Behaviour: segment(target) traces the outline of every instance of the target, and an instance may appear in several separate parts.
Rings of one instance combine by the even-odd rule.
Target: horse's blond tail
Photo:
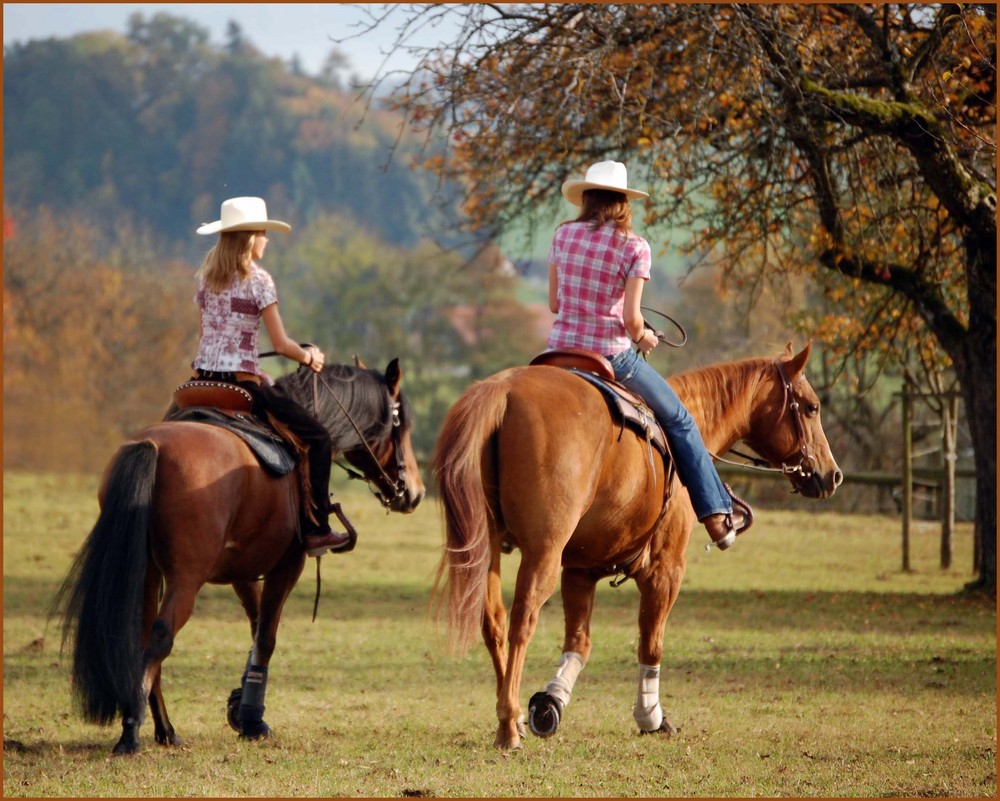
[[[484,457],[491,458],[493,436],[502,424],[507,408],[508,387],[506,381],[495,377],[472,385],[453,406],[446,417],[434,451],[433,462],[437,485],[445,517],[445,548],[437,573],[434,589],[435,599],[448,602],[448,624],[452,648],[463,654],[480,632],[484,613],[486,584],[491,559],[489,521],[497,512],[490,508],[482,480]]]

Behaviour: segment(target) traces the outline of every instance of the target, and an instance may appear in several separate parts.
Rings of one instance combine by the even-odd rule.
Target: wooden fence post
[[[943,507],[940,511],[942,524],[941,539],[940,566],[945,569],[951,566],[955,522],[956,490],[957,440],[958,395],[953,393],[948,396],[946,403],[942,403],[941,411],[942,423],[942,451],[944,474],[944,485],[941,499]]]
[[[902,572],[910,572],[910,538],[912,518],[912,504],[913,498],[912,483],[913,479],[912,470],[912,400],[909,381],[905,381],[902,395],[903,458],[902,473]]]

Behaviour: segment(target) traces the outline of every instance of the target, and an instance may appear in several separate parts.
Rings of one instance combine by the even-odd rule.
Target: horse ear
[[[366,369],[366,366],[357,354],[354,354],[353,358],[357,369]]]
[[[394,358],[388,365],[385,372],[386,380],[390,393],[393,398],[397,398],[399,394],[399,388],[402,376],[402,372],[399,366],[399,358]]]
[[[791,382],[795,381],[803,372],[810,355],[812,343],[810,339],[801,352],[787,360],[785,364],[788,375],[788,380]],[[789,342],[789,346],[785,352],[791,353],[791,345]]]

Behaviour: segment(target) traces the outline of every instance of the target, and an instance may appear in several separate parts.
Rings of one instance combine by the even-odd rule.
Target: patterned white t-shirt
[[[252,261],[250,273],[246,278],[237,277],[230,286],[220,292],[208,291],[201,280],[194,300],[201,309],[202,333],[197,354],[192,366],[197,369],[227,372],[241,371],[258,375],[261,373],[258,359],[258,338],[262,309],[278,301],[275,285],[270,274]]]

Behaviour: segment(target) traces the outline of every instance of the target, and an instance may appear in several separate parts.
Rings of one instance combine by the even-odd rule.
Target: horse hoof
[[[239,734],[242,729],[238,716],[238,712],[242,697],[242,688],[236,688],[231,693],[227,701],[227,720],[230,727]]]
[[[154,735],[156,742],[160,745],[174,747],[179,747],[183,746],[183,740],[175,734],[176,733],[172,730]]]
[[[680,729],[676,728],[664,717],[659,727],[653,730],[639,730],[640,735],[655,734],[665,734],[668,736],[679,733]]]
[[[522,742],[521,738],[516,736],[512,738],[506,737],[502,737],[498,735],[494,742],[494,748],[501,751],[508,752],[506,751],[518,750],[522,748]]]
[[[242,723],[239,739],[244,740],[258,740],[270,737],[271,731],[267,724],[262,721],[246,721]]]
[[[561,719],[561,706],[557,700],[545,692],[536,692],[529,701],[529,713],[528,720],[531,731],[537,736],[544,738],[552,736],[558,729]]]
[[[138,742],[133,742],[120,740],[115,746],[112,752],[114,756],[131,756],[140,753],[140,746]]]

